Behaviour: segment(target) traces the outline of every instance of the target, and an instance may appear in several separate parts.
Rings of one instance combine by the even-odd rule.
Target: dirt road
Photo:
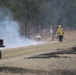
[[[2,52],[2,59],[0,61],[0,75],[76,75],[76,40],[73,40],[69,41],[61,43],[55,42],[57,43],[48,43],[41,45],[32,46],[26,47],[15,48],[11,49],[12,48],[7,49],[3,49]]]

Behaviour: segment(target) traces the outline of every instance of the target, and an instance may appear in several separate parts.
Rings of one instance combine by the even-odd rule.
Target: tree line
[[[13,14],[15,20],[19,21],[20,23],[20,34],[24,36],[30,37],[30,35],[35,35],[39,33],[42,33],[44,30],[47,31],[51,28],[52,25],[54,29],[55,28],[59,25],[61,25],[65,28],[64,29],[70,28],[68,29],[76,29],[76,14],[75,16],[76,12],[76,0],[0,0],[0,7],[5,7],[11,10]]]

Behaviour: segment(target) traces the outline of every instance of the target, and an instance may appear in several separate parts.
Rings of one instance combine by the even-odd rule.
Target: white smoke
[[[25,46],[38,44],[41,42],[35,42],[37,41],[30,40],[27,38],[23,39],[25,38],[20,38],[19,31],[19,23],[14,20],[12,16],[9,12],[5,12],[5,11],[1,9],[0,12],[0,39],[3,39],[4,40],[4,44],[7,48],[10,47],[16,47]]]

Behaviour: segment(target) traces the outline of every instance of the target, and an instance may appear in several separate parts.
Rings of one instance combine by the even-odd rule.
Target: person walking
[[[61,42],[63,41],[64,31],[61,25],[59,25],[56,33],[58,37],[60,43]]]

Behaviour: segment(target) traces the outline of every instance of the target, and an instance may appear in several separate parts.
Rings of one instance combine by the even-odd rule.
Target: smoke
[[[31,40],[27,38],[21,38],[19,34],[19,22],[17,22],[13,19],[12,15],[9,11],[8,9],[8,11],[1,9],[0,10],[0,39],[3,39],[4,40],[4,44],[7,48],[10,47],[16,47],[25,46],[38,44],[41,42],[38,42]]]

